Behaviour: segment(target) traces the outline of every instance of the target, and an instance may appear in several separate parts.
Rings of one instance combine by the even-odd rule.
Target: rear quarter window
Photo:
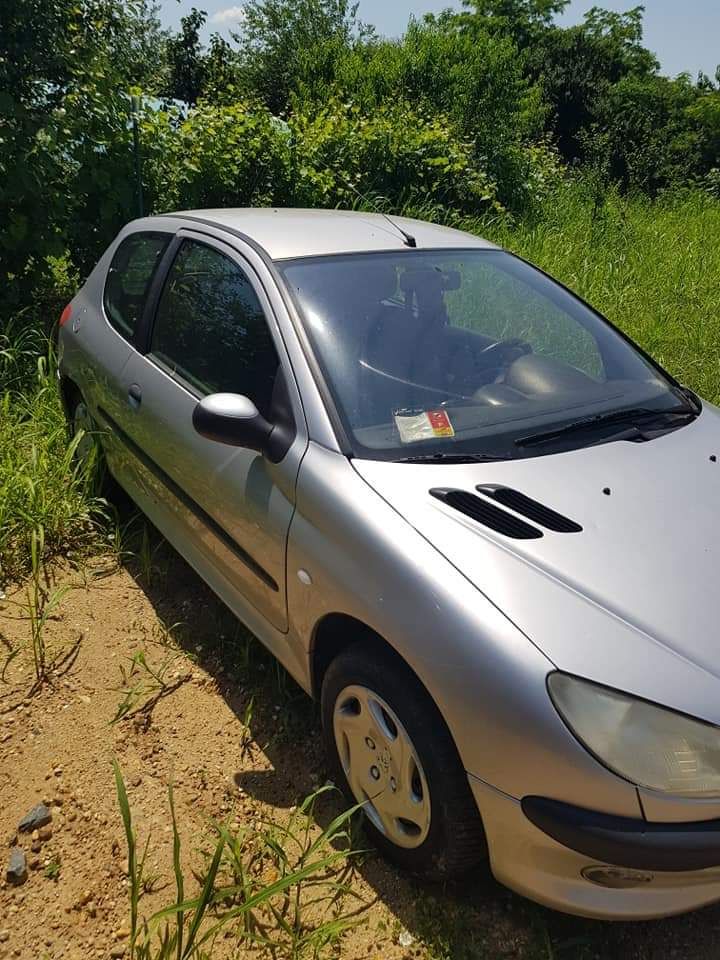
[[[160,260],[171,238],[171,233],[135,233],[123,240],[115,252],[107,275],[104,292],[104,308],[110,324],[126,339],[132,340],[143,312],[151,281]]]

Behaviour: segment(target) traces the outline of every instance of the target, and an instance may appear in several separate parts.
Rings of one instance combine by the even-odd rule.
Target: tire
[[[323,737],[334,778],[353,803],[365,802],[365,828],[375,846],[389,860],[416,877],[436,882],[461,876],[488,857],[483,825],[454,742],[433,700],[404,661],[378,641],[356,641],[332,661],[324,677],[321,694]]]
[[[75,462],[82,466],[92,458],[94,464],[86,464],[93,474],[92,490],[107,500],[116,500],[122,496],[122,491],[109,471],[101,444],[96,435],[97,427],[82,395],[74,386],[67,400],[67,421],[70,440],[74,440],[80,430],[85,431],[85,435],[80,441],[74,455]]]

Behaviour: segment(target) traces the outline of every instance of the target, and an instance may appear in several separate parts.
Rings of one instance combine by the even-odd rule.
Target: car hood
[[[360,460],[352,461],[362,477],[520,629],[558,668],[662,703],[720,724],[720,411],[707,404],[696,421],[645,443],[618,441],[552,455],[486,464],[405,464]],[[474,492],[476,484],[509,486],[574,521],[583,529],[572,534],[544,530],[540,539],[518,540],[495,532],[430,495],[430,489],[451,488]]]

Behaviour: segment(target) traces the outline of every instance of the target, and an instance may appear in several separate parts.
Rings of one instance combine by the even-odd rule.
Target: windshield
[[[542,273],[507,252],[482,249],[455,249],[305,258],[278,264],[297,304],[356,455],[377,459],[405,459],[414,455],[526,456],[545,451],[524,448],[521,438],[622,409],[678,410],[678,390],[599,316]],[[555,442],[574,447],[599,440],[572,429]]]

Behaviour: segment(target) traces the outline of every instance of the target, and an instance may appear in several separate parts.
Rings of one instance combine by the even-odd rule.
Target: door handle
[[[128,402],[133,409],[137,409],[140,405],[142,400],[142,391],[139,385],[133,382],[128,389]]]

